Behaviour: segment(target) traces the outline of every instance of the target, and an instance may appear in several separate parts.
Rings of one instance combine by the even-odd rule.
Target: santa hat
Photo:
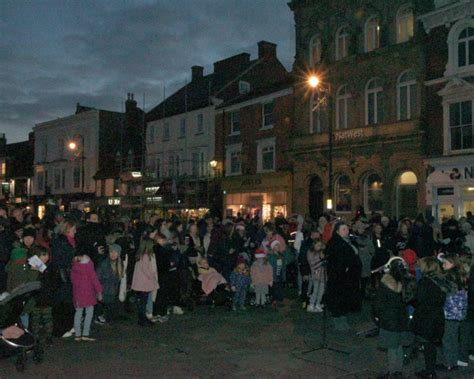
[[[261,249],[257,249],[255,252],[255,258],[265,258],[266,256],[265,250]]]
[[[279,247],[280,243],[278,240],[273,240],[275,241],[272,241],[270,246],[272,250],[273,249],[278,245]]]

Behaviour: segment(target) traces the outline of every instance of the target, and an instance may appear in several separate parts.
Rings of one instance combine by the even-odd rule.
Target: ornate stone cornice
[[[457,21],[461,19],[474,16],[474,0],[459,0],[453,4],[441,8],[426,14],[419,17],[419,20],[423,22],[424,27],[427,33],[428,33],[435,28],[443,25],[448,27]]]

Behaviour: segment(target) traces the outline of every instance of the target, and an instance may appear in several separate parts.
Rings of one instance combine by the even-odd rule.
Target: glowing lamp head
[[[218,163],[216,160],[213,160],[209,162],[209,163],[212,168],[216,168]]]
[[[319,85],[319,78],[315,75],[311,75],[308,80],[308,83],[310,87],[315,88]]]
[[[71,150],[76,150],[77,146],[76,142],[72,141],[70,143],[69,141],[68,148]]]

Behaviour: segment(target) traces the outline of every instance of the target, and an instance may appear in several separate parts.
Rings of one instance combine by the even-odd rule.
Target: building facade
[[[474,1],[458,0],[436,0],[434,10],[419,17],[426,31],[427,65],[425,81],[429,107],[426,118],[430,132],[428,143],[431,147],[425,161],[427,172],[427,203],[433,215],[439,220],[448,217],[461,217],[469,211],[474,212],[474,123],[473,119],[474,99]]]
[[[295,86],[295,122],[291,147],[294,173],[293,206],[295,212],[311,215],[314,219],[331,207],[338,215],[350,218],[361,206],[367,213],[378,212],[399,217],[412,216],[425,210],[425,170],[423,159],[425,154],[426,126],[422,116],[424,112],[424,54],[422,36],[423,31],[415,19],[426,10],[426,2],[412,1],[313,1],[293,0],[288,4],[294,13],[296,27]],[[320,82],[313,88],[308,83],[308,77],[316,74]]]

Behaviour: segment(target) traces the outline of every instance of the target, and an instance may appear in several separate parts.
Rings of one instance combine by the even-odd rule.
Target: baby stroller
[[[41,282],[30,282],[17,287],[9,294],[0,301],[0,328],[3,329],[15,325],[22,329],[24,333],[20,338],[10,340],[0,335],[0,358],[17,356],[16,364],[16,368],[18,372],[24,371],[28,353],[33,353],[33,360],[37,363],[41,363],[43,358],[41,350],[36,338],[31,332],[21,325],[20,321],[20,316],[23,312],[24,306],[27,302],[41,286]]]

